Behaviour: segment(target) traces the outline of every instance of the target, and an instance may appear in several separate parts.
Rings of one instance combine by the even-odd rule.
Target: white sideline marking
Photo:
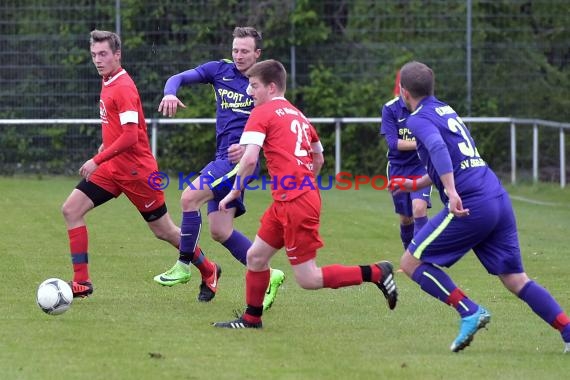
[[[568,205],[565,205],[558,203],[542,201],[530,199],[525,197],[510,195],[510,198],[516,200],[532,204],[545,206],[560,207],[565,207]]]

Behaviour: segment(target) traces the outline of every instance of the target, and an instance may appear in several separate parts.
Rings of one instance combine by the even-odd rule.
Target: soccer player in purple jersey
[[[237,260],[246,266],[246,254],[252,243],[247,237],[233,228],[233,219],[245,213],[243,194],[227,206],[230,212],[220,212],[218,204],[231,190],[237,170],[236,165],[243,151],[239,143],[245,124],[253,107],[253,99],[246,93],[250,80],[243,74],[260,58],[262,38],[261,33],[251,27],[236,27],[233,33],[232,55],[233,61],[228,60],[212,61],[170,77],[165,84],[164,96],[157,110],[165,116],[173,117],[179,107],[186,107],[176,96],[177,91],[182,85],[203,84],[211,84],[215,91],[216,105],[216,157],[200,171],[200,175],[183,192],[181,198],[182,212],[181,235],[178,261],[171,269],[154,277],[154,280],[162,285],[169,286],[188,282],[190,278],[189,263],[194,264],[200,271],[202,278],[198,300],[204,302],[212,301],[216,293],[221,270],[219,265],[207,259],[198,245],[198,241],[202,223],[200,209],[203,204],[208,203],[208,219],[212,238],[222,244]],[[284,282],[284,273],[276,269],[271,269],[271,280],[264,299],[264,306],[266,310],[271,307],[279,287]]]
[[[477,331],[490,322],[490,313],[467,296],[440,267],[451,267],[471,249],[488,272],[499,277],[505,287],[527,304],[541,318],[560,332],[564,343],[564,352],[570,352],[570,319],[550,293],[528,277],[524,270],[521,257],[515,218],[510,199],[496,175],[479,155],[469,131],[455,111],[448,105],[434,97],[434,76],[432,70],[425,64],[413,61],[404,65],[401,70],[401,95],[411,113],[406,123],[416,137],[417,149],[421,160],[427,168],[428,174],[417,181],[416,185],[421,188],[433,183],[439,191],[441,199],[445,205],[444,209],[432,218],[414,238],[401,259],[401,269],[427,293],[456,309],[461,317],[459,334],[449,347],[455,353],[469,345]],[[405,181],[404,186],[407,191],[412,189],[413,181]]]
[[[404,102],[399,95],[399,74],[396,79],[397,88],[396,97],[383,105],[381,112],[382,118],[380,134],[384,136],[388,146],[388,163],[387,170],[388,178],[401,177],[411,178],[420,177],[426,174],[426,170],[418,158],[415,138],[407,126],[406,121],[410,114]],[[427,210],[431,205],[430,201],[431,187],[408,193],[404,192],[392,193],[395,212],[400,216],[400,236],[405,250],[408,246],[413,237],[428,221]]]

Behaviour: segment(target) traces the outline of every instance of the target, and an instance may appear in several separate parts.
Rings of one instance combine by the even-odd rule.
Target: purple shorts
[[[412,203],[414,199],[420,199],[426,202],[428,208],[431,208],[431,203],[430,199],[431,195],[431,185],[430,187],[422,189],[418,191],[407,193],[403,192],[396,194],[392,194],[393,201],[394,205],[394,209],[397,214],[403,215],[409,217],[413,217],[413,208]]]
[[[236,164],[231,163],[229,160],[215,160],[206,165],[200,172],[200,175],[203,179],[203,183],[208,185],[214,195],[214,199],[208,201],[207,212],[209,214],[219,209],[219,203],[230,191],[234,184],[235,177],[237,173]],[[229,203],[227,208],[236,208],[235,218],[243,215],[246,211],[244,200],[244,193],[242,190],[241,197]]]
[[[446,267],[450,267],[454,264],[472,249],[482,264],[490,274],[496,275],[501,274],[520,273],[524,272],[520,251],[515,218],[510,199],[506,192],[495,198],[487,199],[462,199],[464,208],[470,209],[470,215],[462,218],[455,217],[445,208],[435,216],[429,219],[428,223],[415,235],[408,249],[414,257],[424,262]]]
[[[408,193],[404,192],[392,195],[395,213],[409,217],[413,217],[413,210],[412,201],[415,199],[421,199],[427,203],[427,208],[431,208],[431,200],[430,202],[432,186],[421,189],[417,191]],[[397,177],[406,177],[413,176],[418,177],[423,175],[426,173],[424,168],[420,166],[408,167],[389,163],[387,169],[389,178]]]

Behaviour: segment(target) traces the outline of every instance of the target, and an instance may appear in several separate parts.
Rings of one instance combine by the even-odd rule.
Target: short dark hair
[[[108,41],[111,51],[114,53],[121,49],[121,41],[119,36],[115,32],[96,30],[95,28],[90,34],[90,45],[96,43]]]
[[[254,40],[256,49],[262,49],[262,36],[261,32],[258,32],[254,27],[250,27],[248,26],[246,27],[236,27],[233,32],[233,37],[236,38],[241,38],[252,37]]]
[[[268,85],[270,83],[275,83],[276,87],[284,92],[286,88],[287,73],[282,63],[276,60],[271,59],[269,60],[265,60],[254,64],[251,68],[247,70],[246,75],[248,77],[254,77],[259,78],[264,85]]]
[[[412,61],[405,64],[400,71],[400,80],[401,86],[409,92],[413,98],[418,98],[434,95],[435,79],[433,70],[423,63],[416,61]]]

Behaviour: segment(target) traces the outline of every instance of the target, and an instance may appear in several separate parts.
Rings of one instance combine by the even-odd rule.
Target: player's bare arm
[[[176,95],[169,94],[164,96],[160,103],[158,107],[158,112],[161,112],[165,116],[171,117],[175,115],[177,111],[178,107],[186,108],[186,106],[178,99]]]
[[[408,140],[398,139],[397,145],[397,149],[401,151],[408,151],[415,150],[417,149],[417,145],[415,140]]]
[[[312,153],[313,165],[312,171],[315,176],[319,174],[321,169],[324,164],[324,157],[323,153]]]

